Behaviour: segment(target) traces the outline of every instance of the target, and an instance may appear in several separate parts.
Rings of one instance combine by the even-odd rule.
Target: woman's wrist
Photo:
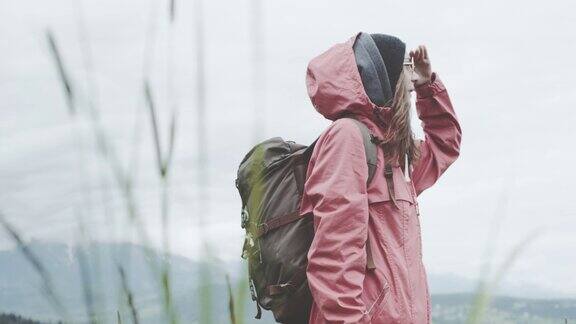
[[[418,84],[415,84],[415,88],[423,87],[427,85],[430,85],[435,79],[435,72],[431,72],[431,74],[426,78],[422,78]]]
[[[415,90],[418,99],[429,97],[446,89],[445,87],[438,77],[436,72],[432,72],[431,76],[429,81],[421,85],[415,86]]]

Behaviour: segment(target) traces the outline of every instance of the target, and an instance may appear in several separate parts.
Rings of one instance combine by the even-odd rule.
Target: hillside
[[[53,282],[56,292],[71,318],[76,322],[85,322],[87,311],[83,296],[81,271],[84,264],[82,260],[90,260],[89,271],[85,275],[93,282],[94,308],[101,320],[107,323],[114,323],[118,309],[127,322],[129,314],[120,290],[121,286],[117,265],[121,265],[126,270],[128,287],[133,294],[141,323],[161,323],[167,320],[163,317],[161,291],[150,269],[150,262],[157,262],[162,258],[154,252],[147,253],[143,247],[130,244],[95,244],[79,253],[63,244],[37,243],[29,246],[45,267]],[[217,264],[210,268],[209,277],[201,280],[199,275],[202,264],[183,257],[171,255],[169,259],[174,297],[177,309],[183,322],[192,323],[197,321],[199,297],[205,295],[206,287],[210,287],[210,305],[213,310],[213,323],[229,323],[227,308],[228,296],[225,280],[226,272],[231,275],[233,280],[243,275],[241,263]],[[40,292],[41,280],[18,250],[0,251],[0,313],[11,313],[45,322],[54,322],[60,319]],[[576,299],[535,299],[507,297],[495,297],[486,318],[486,323],[563,323],[564,318],[576,320]],[[457,277],[444,275],[430,277],[433,296],[433,319],[435,324],[453,324],[465,322],[473,297],[472,293],[453,293],[459,291],[468,291],[474,284]],[[254,321],[255,307],[246,295],[247,300],[244,311],[248,323],[275,323],[270,313],[265,311],[262,321]],[[35,323],[31,322],[4,322],[0,323]],[[92,269],[100,269],[97,273]]]

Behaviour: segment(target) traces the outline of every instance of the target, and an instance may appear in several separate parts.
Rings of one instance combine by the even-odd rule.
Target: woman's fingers
[[[414,54],[414,58],[415,62],[420,62],[422,59],[422,51],[421,46],[418,46],[414,51],[413,49]]]
[[[414,49],[409,52],[410,57],[414,59],[414,61],[421,62],[429,59],[427,49],[425,45],[419,45],[418,47]]]
[[[420,59],[421,60],[425,59],[424,58],[424,47],[423,45],[419,45]]]
[[[421,62],[428,59],[428,53],[426,48],[425,45],[419,45],[418,47],[414,49],[409,52],[411,58],[412,57],[415,60],[413,61]]]

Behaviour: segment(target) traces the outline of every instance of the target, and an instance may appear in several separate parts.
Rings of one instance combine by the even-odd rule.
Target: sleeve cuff
[[[423,99],[434,95],[445,90],[445,87],[439,77],[438,77],[436,72],[432,72],[431,78],[430,82],[421,85],[417,87],[415,87],[415,91],[417,95],[417,99]]]

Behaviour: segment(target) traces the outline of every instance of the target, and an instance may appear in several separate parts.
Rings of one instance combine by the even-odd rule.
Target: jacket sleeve
[[[462,131],[456,115],[454,111],[447,91],[444,85],[435,72],[433,72],[431,82],[417,87],[415,90],[417,95],[416,107],[419,118],[422,122],[422,126],[425,134],[425,140],[418,140],[417,144],[420,149],[420,158],[414,163],[411,176],[417,195],[434,184],[444,172],[459,156]]]
[[[367,237],[368,215],[368,206],[366,182],[368,175],[368,170],[361,132],[352,120],[340,119],[333,123],[319,139],[308,165],[307,178],[304,187],[302,208],[306,212],[313,211],[314,218],[315,234],[308,255],[307,278],[314,301],[324,321],[328,323],[369,323],[368,317],[365,313],[366,308],[361,297],[365,275],[366,259],[365,245]]]

